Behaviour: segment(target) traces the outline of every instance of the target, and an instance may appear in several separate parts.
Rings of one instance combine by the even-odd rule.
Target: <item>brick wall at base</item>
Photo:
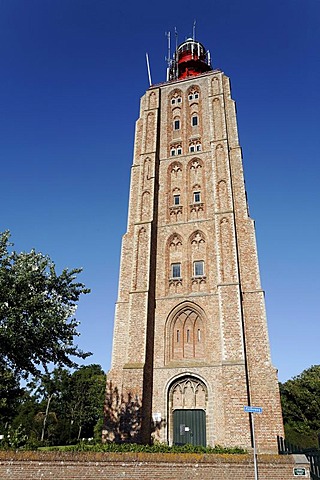
[[[0,480],[101,480],[117,479],[162,480],[249,480],[254,479],[254,472],[252,455],[212,455],[190,454],[159,454],[131,453],[120,454],[106,453],[71,453],[50,452],[46,453],[32,452],[0,452]],[[259,471],[259,480],[292,480],[296,478],[293,473],[294,467],[305,467],[309,478],[309,467],[305,457],[298,459],[299,463],[294,455],[283,456],[273,455],[260,455],[258,459]]]

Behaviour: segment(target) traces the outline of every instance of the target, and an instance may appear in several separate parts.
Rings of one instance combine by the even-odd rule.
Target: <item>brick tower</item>
[[[141,99],[140,116],[137,122],[131,180],[127,233],[123,237],[118,299],[116,306],[112,361],[107,387],[105,437],[120,440],[150,442],[151,434],[161,442],[251,447],[252,440],[250,416],[243,411],[246,405],[263,407],[263,413],[255,416],[256,443],[259,452],[277,452],[276,435],[283,435],[283,430],[277,373],[271,362],[263,292],[260,283],[254,224],[249,215],[244,182],[241,150],[238,139],[235,104],[231,97],[229,80],[223,72],[212,68],[206,51],[202,44],[192,39],[188,39],[178,47],[169,65],[166,82],[151,86]]]

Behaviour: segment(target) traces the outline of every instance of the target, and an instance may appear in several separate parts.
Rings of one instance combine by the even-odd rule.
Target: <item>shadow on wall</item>
[[[142,403],[138,395],[129,393],[125,396],[122,394],[120,395],[117,387],[113,388],[111,381],[107,387],[106,395],[104,423],[102,433],[102,442],[129,443],[142,443],[141,438],[141,427],[143,419],[142,407]],[[157,437],[156,433],[164,424],[163,420],[155,422],[151,418],[151,435]]]

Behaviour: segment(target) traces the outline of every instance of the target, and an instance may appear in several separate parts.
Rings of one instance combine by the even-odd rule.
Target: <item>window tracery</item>
[[[198,312],[194,309],[190,307],[185,307],[176,314],[170,323],[169,328],[169,356],[168,360],[205,359],[205,330],[203,320]]]

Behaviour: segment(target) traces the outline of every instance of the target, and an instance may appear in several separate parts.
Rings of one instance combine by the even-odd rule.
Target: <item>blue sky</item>
[[[255,219],[262,281],[266,294],[267,311],[273,364],[279,369],[279,377],[282,382],[319,361],[320,326],[319,317],[319,157],[320,146],[319,123],[320,99],[320,0],[217,0],[194,2],[165,0],[159,3],[99,0],[0,0],[0,128],[1,202],[0,231],[10,229],[16,251],[27,251],[33,248],[49,255],[56,263],[58,270],[80,266],[84,268],[80,278],[93,292],[80,300],[77,317],[81,321],[79,346],[94,353],[87,363],[100,363],[106,371],[110,365],[114,307],[116,301],[121,238],[126,228],[128,193],[135,121],[139,113],[139,100],[149,86],[144,53],[149,52],[153,84],[165,80],[166,31],[177,29],[180,42],[191,33],[196,18],[196,37],[211,51],[214,67],[222,69],[231,78],[233,97],[237,103],[238,120],[251,216]]]

